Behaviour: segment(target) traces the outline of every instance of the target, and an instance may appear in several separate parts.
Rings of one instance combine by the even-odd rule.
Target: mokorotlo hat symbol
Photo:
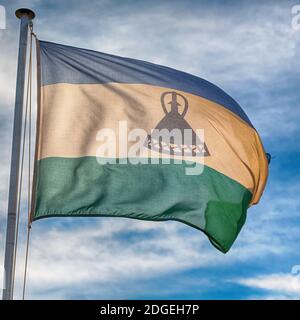
[[[159,152],[172,155],[189,156],[208,156],[209,154],[208,150],[204,142],[202,142],[193,129],[184,118],[188,110],[188,101],[183,95],[173,91],[163,92],[161,96],[161,104],[165,115],[163,119],[159,122],[155,128],[147,138],[146,145],[148,148]],[[166,102],[168,96],[170,100],[167,104],[170,105],[170,111],[166,106]],[[178,102],[178,98],[183,101],[183,105]]]

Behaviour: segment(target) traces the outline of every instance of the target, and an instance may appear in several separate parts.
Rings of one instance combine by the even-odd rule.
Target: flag
[[[238,103],[218,87],[205,80],[187,73],[147,62],[44,41],[38,41],[39,104],[38,108],[36,157],[31,220],[48,217],[75,216],[100,216],[123,217],[155,221],[176,220],[203,231],[214,245],[224,253],[229,250],[246,220],[247,208],[259,201],[265,186],[268,172],[267,158],[259,135]]]

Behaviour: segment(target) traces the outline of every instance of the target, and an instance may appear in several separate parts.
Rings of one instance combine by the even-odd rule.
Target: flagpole
[[[31,21],[35,18],[35,13],[29,9],[22,8],[17,10],[15,13],[16,17],[20,19],[20,28],[19,47],[18,60],[17,75],[15,101],[14,118],[12,145],[10,177],[8,201],[7,226],[6,235],[4,270],[4,277],[3,300],[13,300],[13,280],[14,258],[16,229],[16,215],[19,190],[19,175],[20,159],[21,139],[23,111],[23,102],[26,62],[28,27]]]

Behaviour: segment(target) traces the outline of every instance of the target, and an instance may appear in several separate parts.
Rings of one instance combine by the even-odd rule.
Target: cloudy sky
[[[0,1],[6,9],[6,30],[0,30],[0,245],[0,261],[3,261],[6,219],[8,179],[11,143],[19,21],[13,16],[16,8],[28,6],[38,14],[34,22],[35,33],[42,39],[150,61],[192,73],[215,83],[235,98],[243,108],[262,137],[266,150],[273,155],[267,188],[259,204],[248,211],[247,222],[230,252],[225,255],[215,250],[201,232],[177,222],[156,223],[114,218],[68,218],[39,220],[33,224],[30,251],[27,297],[35,299],[135,298],[244,299],[300,298],[300,275],[295,275],[300,264],[300,164],[300,58],[300,31],[292,28],[292,7],[300,1],[186,1],[163,0],[139,1],[119,0],[64,1],[38,0]],[[15,296],[20,299],[26,227],[26,193],[23,193]]]

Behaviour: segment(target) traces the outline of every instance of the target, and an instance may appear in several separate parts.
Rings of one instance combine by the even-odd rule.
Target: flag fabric
[[[246,220],[247,208],[259,201],[266,183],[268,172],[268,161],[259,135],[238,103],[218,87],[207,81],[187,73],[147,62],[38,40],[39,105],[38,109],[36,159],[31,217],[33,221],[44,217],[79,216],[100,216],[123,217],[154,221],[173,220],[180,221],[204,232],[215,246],[224,253],[229,250]],[[180,140],[171,135],[169,140],[159,134],[166,129],[168,133],[174,129],[179,135],[188,133],[189,138]],[[193,171],[198,164],[201,169],[198,174]]]

